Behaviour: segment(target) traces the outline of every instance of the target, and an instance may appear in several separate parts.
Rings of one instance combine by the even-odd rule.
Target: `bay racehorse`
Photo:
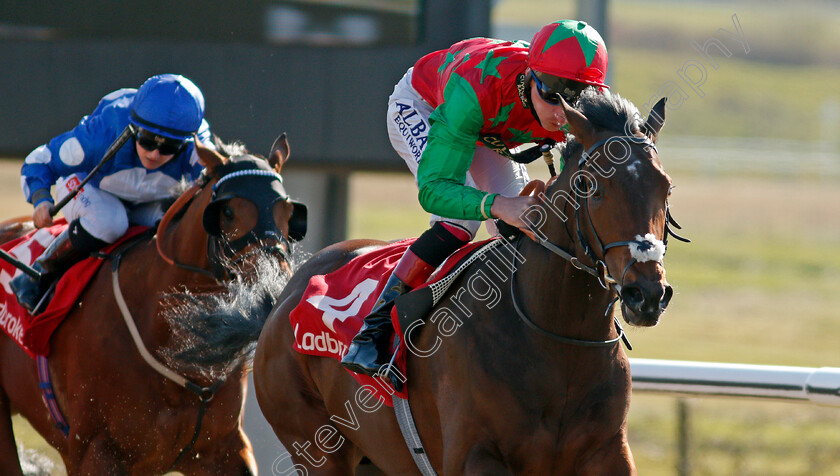
[[[419,437],[431,467],[422,474],[636,475],[627,437],[627,417],[631,389],[630,366],[620,340],[624,333],[612,312],[616,301],[625,321],[636,326],[654,326],[673,296],[666,279],[662,260],[673,222],[666,206],[672,183],[659,160],[654,142],[664,122],[664,99],[658,103],[645,123],[633,104],[617,96],[583,94],[577,110],[563,105],[574,138],[563,148],[563,172],[545,188],[525,188],[539,200],[524,218],[531,226],[523,233],[506,233],[498,252],[472,262],[452,283],[423,320],[407,327],[407,392]],[[349,261],[384,244],[380,241],[354,240],[332,245],[315,254],[291,276],[260,334],[253,363],[255,388],[260,407],[299,473],[314,475],[351,475],[364,455],[387,474],[421,474],[404,441],[395,413],[384,405],[371,405],[370,394],[334,358],[306,355],[293,351],[294,333],[289,316],[300,302],[311,276],[333,272]],[[416,292],[397,299],[399,313]],[[254,324],[237,324],[233,315],[231,326],[255,329]]]
[[[35,361],[7,336],[0,337],[0,474],[21,475],[11,421],[12,414],[21,414],[60,453],[69,475],[150,475],[176,471],[189,475],[251,475],[257,472],[250,443],[241,426],[246,371],[240,363],[223,379],[211,379],[201,371],[173,369],[165,364],[167,351],[185,346],[164,316],[172,307],[171,295],[215,294],[225,290],[221,283],[248,272],[248,254],[267,253],[280,256],[274,261],[287,272],[291,242],[305,234],[305,207],[286,196],[279,173],[290,152],[285,134],[276,140],[268,160],[248,154],[242,144],[217,144],[219,152],[196,144],[205,171],[193,187],[183,193],[169,210],[154,235],[150,233],[108,257],[50,341],[49,368],[57,405],[66,420],[67,437],[58,429],[42,399]],[[30,228],[18,220],[11,220],[0,227],[6,240]],[[137,346],[123,316],[134,321],[141,345]],[[118,301],[121,297],[128,312],[122,313]]]

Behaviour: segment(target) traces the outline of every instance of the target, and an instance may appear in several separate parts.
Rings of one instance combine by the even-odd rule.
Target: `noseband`
[[[225,260],[234,265],[240,263],[252,255],[260,253],[275,253],[280,255],[283,260],[290,262],[292,247],[291,242],[278,230],[274,219],[273,208],[278,201],[291,201],[282,185],[283,181],[281,176],[272,170],[254,169],[245,169],[225,174],[214,184],[210,201],[204,211],[203,220],[204,227],[210,238],[208,242],[208,256],[214,256],[213,264],[214,272],[220,272]],[[219,218],[222,206],[233,198],[242,198],[254,204],[258,210],[257,222],[253,228],[239,238],[228,241],[221,229]],[[241,256],[234,256],[248,246],[259,242],[261,246]],[[272,245],[262,245],[269,240],[277,241]],[[277,196],[272,200],[266,200],[272,194]]]
[[[188,265],[175,261],[162,250],[162,239],[171,220],[182,213],[192,201],[209,183],[210,177],[203,173],[192,188],[180,196],[168,210],[158,226],[157,248],[160,255],[167,263],[174,266],[208,276],[216,280],[222,279],[230,273],[225,264],[235,265],[253,254],[264,252],[280,254],[285,261],[290,262],[292,249],[291,241],[277,231],[272,209],[277,201],[287,200],[295,205],[294,219],[296,236],[304,237],[306,230],[306,206],[290,200],[282,186],[282,177],[274,171],[257,168],[249,168],[226,173],[222,172],[220,179],[214,184],[210,201],[205,208],[202,219],[204,228],[208,235],[207,255],[210,261],[210,270]],[[253,229],[238,239],[229,241],[224,237],[220,227],[218,218],[221,206],[229,200],[238,197],[248,200],[258,207],[259,215],[257,223]],[[254,243],[261,243],[269,239],[277,240],[277,244],[263,246],[235,259],[231,259],[237,252]],[[259,204],[267,201],[271,194],[276,194],[276,198],[260,208]],[[244,177],[260,177],[261,180],[239,180],[227,181]],[[222,165],[224,171],[225,166],[238,165],[242,166],[243,162]],[[290,236],[292,233],[292,220],[290,220]]]
[[[668,204],[666,199],[666,221],[663,240],[659,241],[651,234],[647,234],[643,237],[638,235],[633,239],[612,242],[604,245],[596,230],[589,211],[589,195],[588,180],[575,180],[573,185],[582,201],[575,209],[575,225],[577,240],[586,255],[595,265],[586,265],[574,254],[553,243],[529,226],[533,239],[540,245],[569,262],[572,266],[595,277],[604,289],[614,288],[618,296],[609,303],[605,312],[605,316],[609,314],[616,302],[621,300],[621,290],[627,271],[636,263],[652,260],[662,265],[661,260],[667,249],[667,242],[669,234],[680,241],[691,241],[673,232],[669,224],[680,230],[680,225],[673,219],[668,209]],[[569,338],[555,334],[540,327],[525,315],[519,307],[514,296],[513,277],[516,267],[512,266],[511,293],[514,307],[521,319],[532,328],[543,334],[565,343],[583,346],[608,346],[623,340],[628,349],[632,349],[617,318],[613,318],[619,335],[615,338],[602,341],[593,341]],[[624,136],[613,136],[596,142],[582,153],[578,165],[579,171],[583,171],[588,166],[595,167],[592,152],[611,141],[617,141],[629,144],[639,144],[656,149],[655,144],[647,138]],[[624,268],[619,281],[610,276],[605,260],[608,250],[628,245],[631,251],[631,259]],[[584,235],[581,220],[581,209],[585,209],[587,221],[593,237],[602,253],[602,257],[598,258]],[[649,253],[661,247],[661,253]],[[569,234],[568,227],[564,227]]]
[[[603,288],[613,287],[619,293],[626,273],[636,262],[645,262],[652,259],[638,258],[643,254],[658,247],[660,242],[662,247],[661,257],[653,260],[661,265],[661,258],[667,250],[668,239],[669,235],[681,241],[688,242],[691,241],[675,233],[669,225],[673,225],[677,229],[682,228],[671,216],[667,200],[665,204],[666,210],[666,222],[663,239],[661,242],[648,233],[645,237],[638,236],[634,239],[618,241],[604,245],[596,230],[590,214],[588,199],[590,195],[587,180],[579,180],[572,186],[578,191],[583,203],[575,209],[575,219],[577,240],[587,257],[593,262],[595,266],[590,266],[583,263],[573,254],[562,249],[535,233],[539,244],[567,260],[576,268],[586,272],[596,277]],[[647,138],[624,136],[615,136],[598,141],[582,153],[578,163],[579,171],[584,171],[587,166],[593,165],[592,154],[596,149],[613,141],[631,144],[639,144],[656,150],[656,145]],[[609,275],[605,261],[606,255],[610,249],[628,245],[631,250],[631,261],[625,266],[619,282]],[[584,235],[581,220],[581,209],[585,210],[588,224],[595,241],[602,252],[602,257],[598,258]]]

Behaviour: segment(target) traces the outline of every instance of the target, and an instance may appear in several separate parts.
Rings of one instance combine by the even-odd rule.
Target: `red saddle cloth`
[[[49,340],[55,329],[59,326],[104,260],[91,257],[78,262],[65,273],[56,285],[55,294],[44,312],[35,316],[28,313],[18,302],[9,284],[13,277],[22,272],[6,261],[0,259],[0,285],[3,289],[0,293],[0,326],[6,334],[16,342],[32,357],[49,355]],[[39,257],[54,239],[58,235],[69,226],[63,218],[55,221],[55,225],[37,230],[0,246],[19,260],[30,265]],[[131,227],[123,238],[103,249],[102,253],[108,253],[127,240],[148,229],[148,227]]]
[[[345,355],[352,340],[363,324],[364,317],[369,315],[387,280],[401,257],[416,238],[395,242],[357,257],[332,273],[325,275],[316,275],[311,278],[300,302],[289,315],[294,334],[294,350],[303,354],[330,357],[340,360]],[[387,380],[349,372],[353,377],[387,405],[393,406],[391,395],[395,394],[403,398],[408,398],[406,391],[396,392]],[[462,248],[447,260],[428,283],[417,288],[418,290],[445,276],[463,257],[484,243],[473,243]],[[399,348],[394,363],[405,376],[406,347],[403,343]],[[391,315],[394,322],[397,318],[396,308]],[[399,325],[395,322],[395,328],[399,330]]]

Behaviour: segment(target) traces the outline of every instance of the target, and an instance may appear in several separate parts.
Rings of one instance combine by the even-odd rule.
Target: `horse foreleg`
[[[361,456],[351,442],[337,432],[323,401],[312,397],[315,393],[290,353],[270,355],[268,351],[260,351],[259,343],[254,370],[254,379],[256,394],[262,412],[286,450],[274,463],[271,474],[305,474],[311,476],[352,476]],[[334,431],[328,441],[319,442],[325,433]]]
[[[18,454],[12,425],[10,405],[8,398],[5,394],[0,394],[0,473],[4,475],[15,476],[23,476]]]

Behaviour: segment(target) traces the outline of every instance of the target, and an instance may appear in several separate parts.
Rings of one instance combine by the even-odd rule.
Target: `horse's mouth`
[[[625,321],[631,325],[641,327],[652,327],[657,325],[661,316],[665,310],[664,308],[660,308],[654,311],[640,311],[638,312],[631,310],[626,306],[622,304],[621,309]]]
[[[673,295],[673,290],[671,286],[667,284],[660,288],[654,288],[657,292],[646,292],[639,286],[634,285],[626,286],[621,290],[621,308],[625,321],[632,325],[643,327],[650,327],[654,326],[658,323],[661,316],[665,311]]]

